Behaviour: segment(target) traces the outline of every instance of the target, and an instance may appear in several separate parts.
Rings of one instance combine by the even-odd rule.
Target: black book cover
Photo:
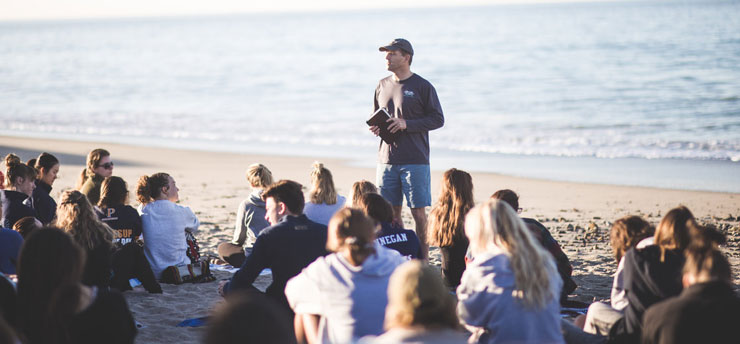
[[[388,126],[391,124],[386,121],[391,117],[385,108],[379,108],[373,115],[370,119],[366,121],[368,126],[376,126],[380,128],[380,132],[379,135],[383,141],[391,145],[400,134],[400,130],[395,133],[391,133],[388,129]]]

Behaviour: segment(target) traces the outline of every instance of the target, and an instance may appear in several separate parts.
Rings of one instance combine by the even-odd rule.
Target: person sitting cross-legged
[[[266,218],[272,225],[262,230],[253,247],[252,252],[245,260],[241,267],[230,280],[221,282],[219,286],[219,294],[224,295],[237,290],[247,290],[253,292],[260,292],[252,285],[263,269],[271,268],[273,281],[267,288],[266,294],[287,308],[289,308],[284,291],[286,282],[317,258],[326,255],[327,227],[309,220],[303,213],[303,207],[305,202],[301,184],[288,180],[282,180],[265,189],[262,194],[266,207]]]

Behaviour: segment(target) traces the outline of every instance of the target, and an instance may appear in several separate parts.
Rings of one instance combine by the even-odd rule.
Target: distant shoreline
[[[527,155],[458,151],[454,151],[432,147],[431,158],[431,170],[442,171],[454,167],[471,171],[558,182],[590,183],[603,185],[645,187],[673,190],[740,193],[740,163],[727,160],[619,158],[575,157],[563,156]],[[297,143],[242,143],[236,144],[220,142],[183,139],[143,138],[45,133],[15,133],[0,129],[0,136],[31,139],[89,142],[102,142],[132,146],[165,148],[248,155],[273,155],[345,160],[352,167],[375,168],[376,147],[345,147],[308,145]]]

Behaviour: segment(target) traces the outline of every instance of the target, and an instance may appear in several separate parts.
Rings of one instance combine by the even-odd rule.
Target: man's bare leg
[[[426,208],[422,207],[423,208],[410,208],[410,210],[415,222],[415,231],[420,241],[422,254],[421,259],[428,260],[428,255],[429,247],[427,243],[426,226],[427,221]]]
[[[393,224],[398,226],[399,227],[403,228],[402,211],[402,206],[393,206]]]

